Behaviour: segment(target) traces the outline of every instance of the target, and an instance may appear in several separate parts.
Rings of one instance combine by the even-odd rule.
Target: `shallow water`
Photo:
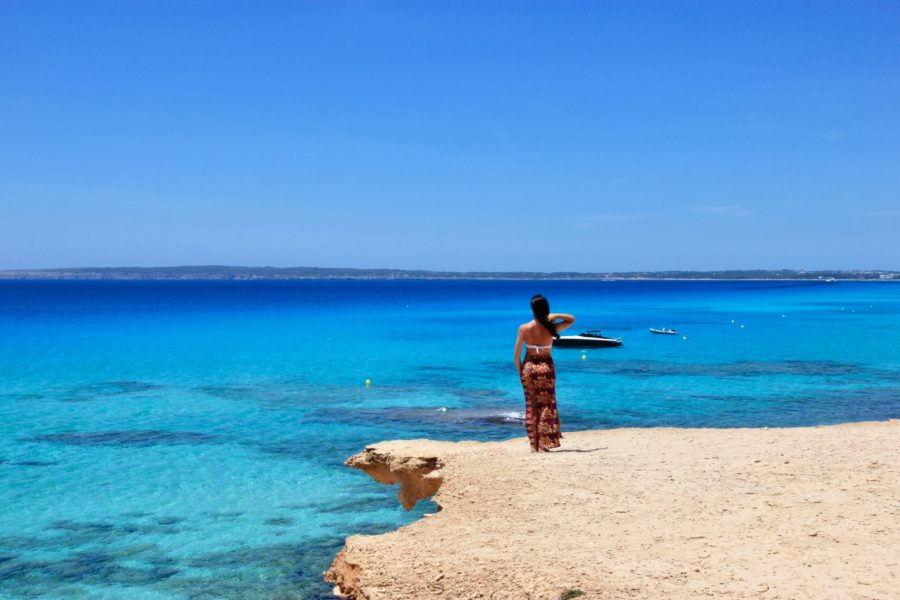
[[[385,488],[342,466],[345,457],[380,439],[408,437],[499,439],[523,435],[521,391],[510,360],[515,327],[528,318],[528,298],[538,291],[550,297],[554,309],[578,315],[577,329],[599,329],[624,338],[624,348],[586,351],[557,349],[558,394],[564,430],[629,426],[793,426],[900,417],[900,285],[888,283],[702,282],[311,281],[275,283],[257,282],[0,282],[0,504],[0,598],[282,599],[331,597],[320,576],[348,534],[388,531],[430,510],[427,503],[406,514]],[[646,330],[653,325],[678,328],[682,336],[654,336]]]

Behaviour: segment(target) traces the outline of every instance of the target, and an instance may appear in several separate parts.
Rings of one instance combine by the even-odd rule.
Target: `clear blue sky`
[[[900,268],[900,2],[747,2],[424,2],[2,1],[0,12],[0,268],[200,264],[340,266],[496,270],[591,270],[749,268]]]

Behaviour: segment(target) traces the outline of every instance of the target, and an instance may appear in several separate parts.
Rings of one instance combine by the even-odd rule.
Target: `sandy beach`
[[[342,595],[359,600],[484,599],[555,599],[564,596],[603,599],[757,598],[762,599],[828,598],[881,599],[900,598],[900,420],[831,426],[778,429],[624,429],[566,433],[561,451],[532,455],[524,438],[492,443],[463,442],[393,441],[376,444],[347,461],[384,483],[401,482],[400,499],[406,506],[432,494],[441,511],[395,532],[374,536],[351,536],[325,576]]]

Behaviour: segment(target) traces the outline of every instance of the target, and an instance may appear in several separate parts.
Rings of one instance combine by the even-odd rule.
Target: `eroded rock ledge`
[[[436,494],[443,483],[442,470],[446,464],[440,455],[449,453],[448,446],[466,446],[425,440],[415,440],[410,442],[404,441],[383,442],[375,446],[368,447],[361,453],[352,456],[344,463],[348,466],[362,470],[378,482],[390,485],[399,483],[398,499],[405,510],[411,510],[419,500],[430,498]],[[370,596],[360,584],[362,570],[356,558],[359,552],[351,541],[363,536],[353,536],[338,555],[329,569],[324,575],[326,581],[336,584],[334,594],[356,600],[369,600]]]
[[[408,508],[432,494],[443,511],[383,536],[351,536],[325,576],[342,595],[357,600],[422,600],[429,599],[556,600],[566,590],[581,590],[583,599],[691,599],[699,597],[783,599],[803,597],[873,599],[891,597],[900,586],[900,420],[813,428],[702,430],[678,429],[627,429],[566,434],[562,451],[534,456],[523,439],[489,443],[414,441],[382,442],[346,461],[384,483],[400,483],[399,499]]]
[[[406,510],[410,510],[418,500],[429,498],[437,492],[443,482],[439,470],[444,466],[442,460],[436,456],[407,456],[394,454],[389,451],[380,451],[375,447],[367,447],[365,451],[350,458],[344,463],[348,466],[362,470],[378,482],[390,485],[399,483],[398,499]]]

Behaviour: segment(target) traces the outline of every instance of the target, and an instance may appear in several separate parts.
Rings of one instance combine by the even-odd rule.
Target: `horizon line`
[[[112,271],[176,271],[180,270],[257,271],[331,271],[415,273],[454,274],[548,274],[590,275],[688,273],[724,273],[789,272],[806,274],[823,273],[898,273],[900,269],[868,268],[825,268],[809,269],[789,267],[767,268],[762,267],[738,268],[675,268],[585,271],[580,270],[491,270],[415,268],[389,267],[329,267],[296,265],[283,267],[264,265],[187,264],[183,265],[151,266],[130,266],[126,265],[110,266],[44,267],[0,268],[1,274],[21,273],[107,272]]]

